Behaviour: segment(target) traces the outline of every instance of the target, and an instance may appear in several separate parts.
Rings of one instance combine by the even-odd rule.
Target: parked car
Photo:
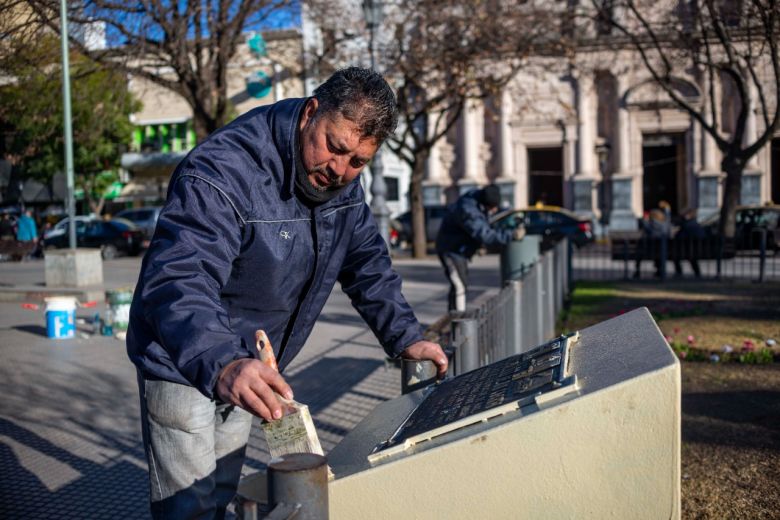
[[[115,215],[118,218],[123,218],[131,221],[141,228],[144,233],[147,240],[151,240],[158,218],[163,206],[151,206],[149,207],[135,208],[122,210]]]
[[[755,250],[760,248],[760,235],[756,231],[762,229],[766,229],[766,250],[777,252],[780,248],[780,205],[766,205],[762,206],[739,206],[736,211],[735,244],[736,249],[745,250]],[[708,235],[717,236],[720,217],[719,212],[701,223]]]
[[[51,228],[43,231],[43,239],[45,245],[56,237],[63,235],[67,237],[69,225],[69,217],[65,217],[59,221]],[[79,229],[83,229],[87,222],[96,219],[92,216],[75,216],[74,218],[77,234]]]
[[[396,247],[405,247],[412,243],[413,238],[412,227],[412,216],[411,211],[408,211],[390,220],[390,245]],[[435,241],[437,235],[446,211],[446,205],[434,205],[425,207],[425,218],[426,240],[429,243]]]
[[[77,221],[76,239],[77,247],[100,248],[103,259],[111,259],[121,255],[136,255],[140,253],[144,236],[144,232],[129,220],[118,218],[109,220],[91,219],[79,226]],[[69,246],[69,235],[65,233],[45,241],[47,247],[65,248]]]
[[[525,226],[528,235],[543,235],[543,245],[557,241],[564,237],[570,238],[577,247],[581,247],[593,241],[594,237],[591,219],[579,216],[567,209],[555,206],[536,206],[528,208],[504,210],[491,217],[491,224],[500,225],[511,218],[520,219]]]

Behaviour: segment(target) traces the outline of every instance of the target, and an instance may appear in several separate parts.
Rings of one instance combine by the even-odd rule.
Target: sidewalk
[[[43,259],[35,259],[23,262],[6,262],[0,263],[0,302],[42,302],[45,297],[53,295],[69,295],[77,297],[80,301],[103,300],[105,291],[121,288],[134,286],[136,282],[140,265],[140,258],[122,258],[115,260],[103,262],[103,275],[104,283],[99,286],[91,286],[75,288],[50,288],[45,286],[45,264]]]
[[[80,323],[76,339],[54,340],[46,339],[43,311],[26,311],[17,302],[0,301],[0,390],[4,397],[0,410],[0,518],[147,518],[148,495],[145,458],[140,440],[135,369],[127,359],[122,341],[91,334],[91,325]],[[334,290],[303,352],[284,373],[295,392],[297,400],[310,405],[326,453],[376,405],[400,394],[400,370],[385,362],[385,354],[339,288]],[[447,285],[437,258],[418,261],[400,258],[393,265],[404,279],[404,293],[424,324],[431,324],[446,311]],[[43,261],[0,264],[0,288],[9,292],[28,287],[43,288]],[[98,291],[135,285],[140,265],[139,257],[104,262],[104,285]],[[470,268],[475,297],[482,291],[499,285],[497,256],[476,257]],[[264,468],[269,454],[257,424],[250,439],[244,473],[249,474]],[[97,309],[78,311],[77,317],[91,317]],[[103,301],[99,301],[97,312],[103,310]]]

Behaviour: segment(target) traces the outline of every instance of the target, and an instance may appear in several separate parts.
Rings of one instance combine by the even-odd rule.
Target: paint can
[[[51,297],[45,299],[45,309],[47,336],[53,339],[62,339],[73,338],[75,335],[75,326],[76,322],[75,313],[77,305],[77,299],[73,297],[61,296]]]
[[[133,294],[131,289],[119,289],[106,292],[106,303],[108,304],[106,324],[111,327],[112,333],[118,331],[123,331],[127,330],[129,319],[130,309]]]

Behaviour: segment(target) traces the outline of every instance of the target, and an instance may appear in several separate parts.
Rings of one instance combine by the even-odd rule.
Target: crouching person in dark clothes
[[[525,233],[525,227],[499,229],[491,227],[488,217],[498,209],[500,202],[500,191],[496,185],[489,185],[481,189],[469,191],[448,207],[437,237],[436,244],[437,253],[441,262],[450,285],[448,307],[450,311],[464,311],[466,307],[466,296],[468,284],[468,262],[480,247],[506,245],[513,239],[521,239]]]
[[[401,292],[401,278],[392,270],[388,251],[365,200],[358,176],[384,139],[394,130],[397,119],[395,96],[385,81],[371,70],[352,68],[336,72],[307,99],[288,99],[250,111],[205,140],[180,163],[170,181],[167,200],[143,263],[131,310],[127,342],[128,354],[138,368],[143,438],[149,464],[151,511],[155,518],[222,518],[237,489],[253,415],[270,421],[282,416],[281,405],[273,392],[292,399],[293,393],[283,376],[260,361],[255,346],[255,330],[266,330],[282,372],[301,350],[337,280],[390,356],[433,360],[441,376],[447,371],[447,359],[439,345],[423,340],[421,326]]]

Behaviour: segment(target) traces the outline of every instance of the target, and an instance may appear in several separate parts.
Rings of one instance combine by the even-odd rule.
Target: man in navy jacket
[[[448,207],[436,239],[437,253],[450,283],[449,311],[464,311],[466,307],[466,295],[468,283],[468,262],[481,246],[505,246],[513,239],[521,239],[525,233],[524,226],[516,229],[504,228],[499,229],[491,227],[488,217],[497,210],[500,204],[500,189],[492,184],[483,188],[469,191]]]
[[[421,327],[401,292],[401,280],[391,268],[389,255],[366,202],[357,176],[398,122],[394,94],[385,81],[373,71],[351,67],[337,72],[314,92],[313,98],[286,100],[248,112],[201,143],[179,164],[169,184],[168,197],[143,264],[132,307],[127,340],[128,355],[138,368],[144,442],[149,465],[152,514],[159,518],[221,517],[236,491],[253,414],[270,421],[281,416],[281,406],[273,392],[291,399],[293,393],[281,375],[259,361],[254,339],[255,330],[264,328],[274,348],[281,373],[302,348],[335,283],[339,282],[389,355],[432,360],[443,376],[448,362],[439,345],[423,340]]]

